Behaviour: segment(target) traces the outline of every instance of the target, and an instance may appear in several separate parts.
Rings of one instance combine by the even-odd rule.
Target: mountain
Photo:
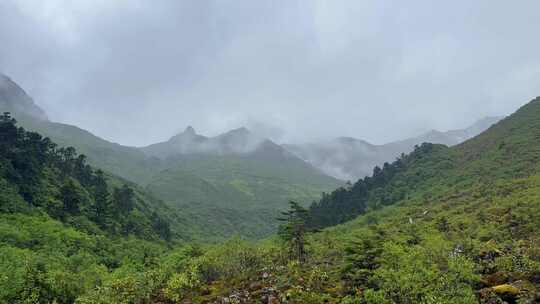
[[[198,134],[189,126],[185,131],[162,143],[158,143],[141,149],[150,157],[158,157],[166,165],[166,169],[154,175],[147,185],[147,190],[177,208],[191,214],[205,227],[209,228],[209,234],[220,237],[234,234],[238,234],[256,238],[266,236],[274,232],[277,226],[278,211],[284,208],[289,200],[296,200],[306,205],[319,197],[321,193],[333,189],[342,183],[337,180],[329,177],[270,140],[258,137],[245,128],[236,129],[214,137],[206,137]]]
[[[408,151],[412,151],[415,145],[418,145],[425,142],[429,143],[442,144],[448,146],[453,146],[459,144],[480,134],[504,118],[505,117],[486,117],[479,120],[472,125],[464,129],[445,131],[447,132],[441,132],[436,130],[432,130],[420,136],[408,139],[402,141],[394,142],[384,145],[389,149],[408,149]]]
[[[177,221],[171,224],[175,227],[188,227],[193,237],[221,239],[236,234],[255,238],[269,235],[275,230],[277,223],[275,218],[288,201],[294,199],[306,205],[319,198],[322,192],[331,190],[340,185],[340,181],[327,176],[280,146],[266,139],[255,136],[245,128],[235,129],[215,137],[199,136],[192,127],[164,142],[141,148],[130,147],[110,142],[76,126],[53,122],[47,119],[44,113],[21,88],[8,78],[3,76],[3,84],[0,88],[0,111],[10,111],[22,126],[48,137],[61,146],[73,146],[78,152],[87,156],[88,163],[107,172],[137,184],[173,208]]]
[[[19,115],[21,114],[30,116],[38,120],[45,121],[48,119],[44,111],[34,103],[33,99],[26,94],[26,92],[8,77],[0,73],[0,109],[6,112],[10,112],[14,115]]]
[[[474,124],[466,129],[454,130],[443,132],[433,130],[419,136],[400,141],[390,143],[382,145],[374,145],[365,141],[349,137],[341,137],[321,142],[302,144],[297,145],[293,144],[284,145],[284,147],[327,174],[343,180],[355,180],[367,176],[371,174],[375,166],[381,166],[386,162],[392,162],[402,154],[412,152],[415,146],[426,142],[446,145],[451,146],[456,145],[479,134],[487,129],[492,125],[502,119],[502,117],[487,117],[478,121]]]
[[[220,234],[256,229],[269,223],[276,211],[269,200],[267,214],[261,200],[236,200],[238,191],[249,197],[289,195],[297,190],[296,182],[304,180],[308,172],[316,184],[318,171],[277,145],[265,140],[247,151],[232,149],[251,140],[249,131],[243,129],[203,140],[220,144],[209,151],[187,152],[165,142],[159,150],[164,158],[154,160],[165,167],[152,176],[147,188],[155,188],[175,204],[165,204],[134,184],[88,165],[84,158],[71,149],[55,146],[49,139],[16,127],[7,114],[0,119],[0,303],[371,303],[436,303],[447,304],[540,303],[540,97],[511,114],[480,134],[455,146],[425,143],[391,163],[375,169],[371,175],[326,194],[307,209],[291,202],[288,212],[283,212],[279,234],[260,241],[248,241],[238,236],[218,244],[187,244],[181,236],[211,231]],[[182,206],[179,197],[195,198]],[[187,129],[192,137],[197,132]]]
[[[504,181],[527,177],[540,173],[540,123],[537,119],[540,115],[540,98],[536,98],[511,116],[501,120],[477,136],[453,147],[437,144],[425,143],[416,147],[412,153],[400,157],[392,163],[375,169],[372,175],[359,180],[348,188],[341,188],[324,196],[321,200],[311,206],[313,225],[320,228],[345,222],[370,209],[391,205],[401,201],[421,198],[426,201],[437,200],[436,195],[468,188],[474,185],[492,186],[498,180]]]
[[[133,147],[129,147],[107,141],[87,131],[75,126],[50,121],[43,110],[33,102],[32,98],[18,85],[6,76],[0,74],[0,112],[11,112],[12,116],[16,118],[19,123],[27,129],[38,132],[43,135],[48,137],[61,146],[73,146],[81,153],[87,156],[89,163],[110,172],[137,183],[144,183],[151,176],[154,171],[159,170],[159,166],[154,160],[148,159],[144,153]]]
[[[0,303],[75,303],[77,298],[83,294],[92,291],[104,281],[113,282],[112,275],[153,264],[174,245],[185,243],[196,233],[191,226],[180,224],[187,219],[145,192],[138,186],[119,177],[105,173],[87,164],[84,157],[71,148],[60,147],[47,138],[18,126],[8,113],[0,117],[0,272]],[[98,303],[121,303],[125,298],[120,301],[106,301]],[[125,284],[115,281],[116,289]]]
[[[283,214],[285,221],[278,238],[252,244],[233,240],[209,249],[200,257],[188,261],[190,271],[181,271],[171,277],[165,293],[178,302],[222,303],[227,302],[256,303],[261,302],[312,303],[475,303],[479,304],[506,303],[540,303],[540,297],[540,144],[540,98],[536,98],[513,114],[473,138],[454,146],[426,143],[420,145],[412,152],[374,171],[372,175],[326,195],[306,211],[294,204]],[[179,283],[179,278],[206,276],[204,270],[194,273],[192,269],[201,265],[223,269],[195,288]]]
[[[166,142],[158,143],[140,149],[149,156],[158,157],[163,159],[181,154],[231,155],[246,155],[251,153],[258,149],[265,140],[268,145],[276,145],[269,141],[254,135],[244,127],[232,130],[228,132],[215,137],[206,137],[196,133],[192,126],[188,126],[185,131],[174,136]]]

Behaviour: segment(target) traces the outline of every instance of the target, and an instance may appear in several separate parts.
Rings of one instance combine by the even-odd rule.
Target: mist
[[[431,129],[445,130],[462,128],[485,116],[508,115],[540,93],[540,42],[536,37],[540,25],[538,1],[521,1],[517,4],[506,1],[454,1],[445,3],[428,1],[161,1],[55,1],[5,0],[0,3],[0,70],[24,87],[51,120],[77,125],[107,139],[127,145],[142,146],[166,140],[191,124],[201,134],[213,136],[244,125],[254,133],[281,142],[306,142],[322,138],[349,136],[380,144],[413,136]]]

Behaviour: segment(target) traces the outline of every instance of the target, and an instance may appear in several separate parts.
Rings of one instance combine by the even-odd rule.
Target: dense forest
[[[154,212],[149,214],[141,204],[145,204],[143,200],[138,201],[134,190],[127,184],[111,189],[102,170],[95,170],[88,165],[84,155],[78,155],[73,147],[60,148],[48,139],[34,132],[28,132],[24,128],[16,126],[16,120],[7,112],[0,116],[0,164],[4,195],[14,194],[16,198],[21,198],[27,203],[21,204],[19,200],[9,200],[13,197],[5,197],[1,208],[4,213],[30,213],[40,209],[52,218],[62,222],[75,225],[84,232],[93,233],[105,233],[124,236],[133,235],[150,240],[159,239],[170,240],[171,234],[168,222]]]
[[[164,249],[173,236],[167,220],[161,216],[155,202],[146,201],[130,186],[113,177],[109,180],[101,170],[96,170],[86,164],[85,155],[78,155],[73,148],[60,148],[48,139],[34,132],[29,132],[16,125],[16,120],[7,113],[0,115],[0,261],[2,272],[0,279],[0,302],[46,303],[50,302],[71,303],[87,287],[101,280],[101,276],[125,263],[128,256],[131,260],[139,255],[143,260],[149,258],[153,252],[145,247]]]

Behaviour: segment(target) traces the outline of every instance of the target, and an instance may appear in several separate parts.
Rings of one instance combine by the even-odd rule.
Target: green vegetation
[[[0,302],[17,303],[368,303],[539,303],[540,295],[540,97],[477,137],[453,148],[424,143],[412,153],[375,170],[373,176],[325,195],[308,209],[291,202],[278,236],[255,242],[234,238],[219,244],[190,244],[178,241],[194,231],[177,223],[192,221],[190,208],[172,210],[131,184],[93,169],[72,149],[56,147],[50,140],[16,127],[9,115],[2,116],[0,127]],[[217,188],[225,185],[239,194],[257,196],[257,174],[248,177],[231,170],[216,170],[212,179],[194,173],[210,171],[223,162],[223,158],[206,166],[194,159],[176,160],[187,185],[195,180],[210,193],[229,193]],[[249,201],[222,200],[238,210],[246,210],[246,214],[231,212],[230,217],[252,216],[258,209],[249,209]],[[189,188],[177,190],[171,187],[167,192],[171,199],[183,195],[179,191],[193,191],[192,196],[205,194]],[[250,160],[228,159],[227,168],[250,165]]]
[[[300,209],[291,208],[281,239],[272,239],[254,244],[227,243],[207,249],[170,283],[169,292],[176,290],[175,301],[188,300],[198,303],[226,302],[269,303],[285,302],[290,303],[537,303],[540,299],[540,170],[540,99],[536,99],[483,134],[461,145],[451,148],[439,145],[423,144],[412,153],[375,171],[374,176],[328,195],[310,208],[311,221]],[[313,227],[324,227],[344,220],[347,210],[360,217],[338,226],[328,228],[305,239],[301,262],[289,249],[295,248],[293,233],[307,221]],[[206,271],[207,269],[243,269],[232,275],[225,270]],[[327,222],[322,221],[321,214],[338,215]],[[241,256],[254,263],[231,258]],[[236,251],[235,255],[217,253]]]
[[[1,302],[46,303],[56,301],[60,303],[70,303],[85,290],[94,288],[109,271],[123,265],[127,260],[142,261],[166,250],[165,242],[171,240],[172,234],[166,217],[159,215],[165,208],[157,203],[148,201],[126,183],[120,186],[108,182],[103,172],[94,170],[86,163],[84,155],[77,155],[73,148],[59,148],[47,138],[16,126],[16,122],[7,112],[0,116],[0,264]]]
[[[238,129],[214,138],[208,138],[199,135],[191,128],[165,142],[142,148],[129,147],[107,141],[75,126],[49,121],[45,114],[17,84],[0,74],[6,85],[0,87],[0,110],[12,111],[21,126],[49,138],[60,147],[73,147],[80,153],[85,155],[85,162],[104,171],[118,188],[127,183],[146,201],[163,201],[166,205],[161,215],[168,218],[172,230],[182,235],[183,239],[194,239],[220,241],[237,234],[253,239],[266,237],[274,233],[279,223],[275,219],[281,209],[286,208],[286,201],[294,200],[306,205],[319,197],[321,192],[336,189],[342,182],[325,175],[270,141],[255,140],[247,129]],[[209,153],[209,147],[214,147],[220,153]],[[195,149],[198,144],[202,144],[202,149]]]
[[[151,193],[169,204],[181,212],[190,214],[193,219],[193,226],[205,227],[200,232],[203,240],[221,240],[236,234],[251,238],[259,238],[268,236],[275,232],[279,223],[275,219],[279,214],[279,210],[286,208],[288,200],[295,200],[305,205],[319,197],[322,192],[336,187],[340,184],[338,181],[323,175],[295,158],[276,162],[269,162],[250,156],[245,157],[230,155],[219,156],[205,155],[191,155],[167,160],[171,168],[156,174],[146,188]]]
[[[290,209],[286,212],[282,212],[282,217],[278,219],[284,223],[279,228],[278,234],[285,243],[289,249],[289,258],[298,261],[299,264],[304,264],[306,261],[306,257],[307,253],[305,248],[307,244],[306,240],[307,234],[314,231],[309,230],[307,226],[308,211],[297,203],[291,200],[290,205]]]
[[[38,120],[31,116],[18,113],[13,114],[22,126],[29,130],[37,132],[52,139],[56,143],[60,146],[66,147],[70,146],[74,147],[81,153],[87,156],[90,164],[136,183],[145,184],[156,173],[161,169],[161,162],[156,159],[148,159],[144,153],[136,148],[123,146],[118,144],[109,142],[75,126],[43,120]]]
[[[333,189],[340,185],[339,181],[326,176],[295,158],[283,163],[230,155],[224,156],[196,155],[164,160],[148,156],[138,149],[108,142],[86,131],[73,126],[41,120],[22,114],[16,115],[22,126],[50,137],[60,146],[72,146],[85,155],[90,164],[142,186],[155,197],[162,200],[182,215],[179,226],[188,227],[191,238],[219,240],[238,234],[251,238],[260,238],[272,234],[278,226],[277,221],[267,221],[276,217],[281,209],[286,207],[286,201],[293,199],[305,205],[319,197],[321,192]]]
[[[16,122],[7,112],[0,116],[0,175],[7,194],[12,194],[3,198],[2,210],[6,212],[32,212],[36,209],[41,210],[53,218],[66,223],[76,223],[84,232],[94,233],[99,230],[113,234],[134,235],[148,239],[170,238],[170,230],[166,221],[155,213],[150,216],[142,206],[145,202],[137,202],[135,191],[126,184],[119,188],[113,186],[113,193],[111,194],[103,172],[99,170],[95,171],[87,164],[85,155],[77,155],[74,148],[59,148],[47,138],[42,138],[39,134],[27,131],[16,126]]]

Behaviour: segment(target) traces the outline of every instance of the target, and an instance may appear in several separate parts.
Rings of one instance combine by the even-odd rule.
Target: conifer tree
[[[305,248],[307,243],[306,238],[306,234],[313,232],[312,230],[307,227],[308,214],[308,210],[304,208],[294,201],[289,201],[290,206],[288,211],[282,213],[283,217],[277,219],[284,222],[279,228],[279,235],[283,241],[287,244],[289,251],[290,259],[296,259],[301,264],[305,264],[307,253]]]
[[[94,195],[95,199],[94,212],[94,221],[103,228],[108,227],[112,218],[112,208],[109,196],[109,193],[105,177],[103,171],[97,170],[95,174],[93,185]]]
[[[125,184],[120,188],[115,188],[113,194],[113,199],[116,210],[119,215],[125,215],[131,211],[135,206],[135,194],[132,188]]]

